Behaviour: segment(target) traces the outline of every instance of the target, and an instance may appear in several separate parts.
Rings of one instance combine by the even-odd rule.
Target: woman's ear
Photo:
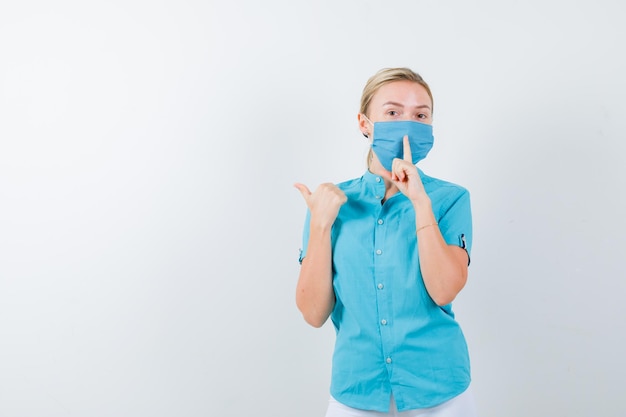
[[[372,125],[365,116],[364,114],[360,113],[357,116],[360,131],[361,131],[363,135],[367,138],[369,138],[371,133],[372,127]]]

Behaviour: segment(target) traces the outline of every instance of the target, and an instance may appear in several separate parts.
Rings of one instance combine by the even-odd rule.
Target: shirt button
[[[376,254],[379,255],[383,254],[382,253],[382,250],[378,249],[377,251],[376,249]]]
[[[382,321],[381,319],[381,324],[384,325],[388,324],[387,323],[387,322],[384,318]]]
[[[377,223],[380,225],[381,225],[385,222],[381,219],[378,219]]]
[[[381,290],[385,287],[384,286],[382,283],[379,283],[377,286],[378,289]]]
[[[376,179],[376,182],[380,183],[381,182],[381,178],[380,177],[376,177],[375,181]]]
[[[377,199],[381,199],[381,196],[377,195],[374,197]]]
[[[386,363],[389,364],[393,361],[392,360],[389,356],[387,359],[386,357]]]

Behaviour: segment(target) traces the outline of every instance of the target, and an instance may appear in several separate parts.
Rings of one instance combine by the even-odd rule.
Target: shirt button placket
[[[378,218],[377,223],[380,227],[381,226],[384,224],[384,220],[382,218]],[[380,249],[378,249],[375,251],[376,255],[380,255],[382,254],[382,250]],[[376,233],[377,231],[376,235],[379,236],[382,232],[381,230],[379,233],[379,228],[377,228]],[[377,238],[376,240],[377,244],[381,241]]]
[[[387,308],[386,295],[383,291],[385,288],[384,280],[386,279],[386,275],[380,275],[376,274],[379,280],[377,284],[376,283],[378,304],[379,320],[378,325],[380,326],[384,355],[384,363],[389,366],[392,362],[388,348],[389,338],[389,330],[385,328],[389,325],[388,319],[384,318],[387,314]],[[378,247],[375,249],[376,263],[380,262],[379,260],[383,253],[386,224],[385,220],[383,216],[379,216],[376,220],[375,237],[375,245]],[[383,213],[385,210],[383,207]]]

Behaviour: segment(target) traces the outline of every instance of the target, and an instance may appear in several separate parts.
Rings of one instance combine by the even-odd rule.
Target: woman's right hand
[[[311,225],[324,228],[330,228],[333,224],[338,214],[340,208],[347,200],[345,193],[332,183],[326,183],[322,184],[312,193],[306,185],[299,183],[293,184],[301,193],[311,213]]]

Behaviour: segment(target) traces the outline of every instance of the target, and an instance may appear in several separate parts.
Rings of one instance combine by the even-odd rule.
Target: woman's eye
[[[423,113],[420,114],[419,113],[417,117],[420,119],[427,119],[428,117],[428,115]]]
[[[393,116],[397,116],[398,114],[398,112],[394,110],[391,110],[387,112],[388,115]]]

